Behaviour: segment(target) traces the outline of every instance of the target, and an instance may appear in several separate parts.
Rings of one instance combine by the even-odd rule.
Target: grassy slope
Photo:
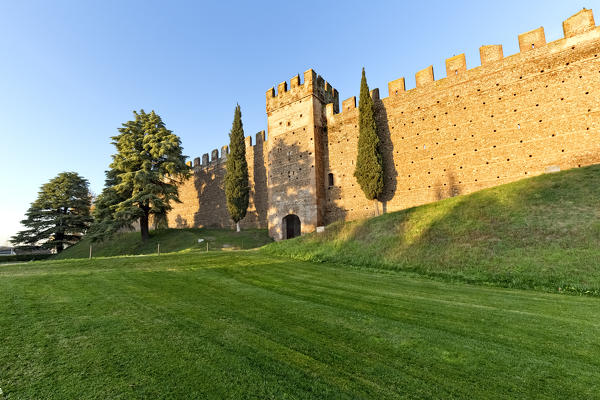
[[[6,399],[123,398],[292,398],[296,399],[339,398],[549,399],[564,398],[593,398],[598,395],[600,378],[600,303],[600,299],[433,281],[398,272],[296,261],[255,252],[190,253],[186,254],[40,262],[0,267],[0,386]]]
[[[198,249],[206,250],[206,242],[198,244],[197,239],[202,238],[209,241],[210,250],[220,250],[225,244],[240,249],[249,249],[258,247],[271,242],[266,230],[253,229],[243,230],[239,233],[225,229],[167,229],[151,232],[151,238],[145,243],[141,242],[139,232],[122,233],[107,241],[93,244],[93,257],[100,257],[126,255],[155,254],[157,250],[157,244],[160,243],[161,253]],[[90,242],[87,238],[54,257],[55,259],[88,258]]]
[[[600,166],[593,166],[549,175],[545,175],[458,197],[366,220],[329,225],[325,233],[307,235],[297,239],[267,245],[266,251],[305,260],[338,262],[346,264],[381,267],[414,272],[444,279],[522,288],[533,288],[552,291],[571,291],[600,295]]]

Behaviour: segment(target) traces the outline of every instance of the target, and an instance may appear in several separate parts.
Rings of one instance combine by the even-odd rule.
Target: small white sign
[[[199,240],[198,238],[198,243],[200,243],[204,242],[204,239],[200,238]]]
[[[324,232],[325,228],[325,226],[319,226],[316,228],[316,232],[319,233],[320,233]]]

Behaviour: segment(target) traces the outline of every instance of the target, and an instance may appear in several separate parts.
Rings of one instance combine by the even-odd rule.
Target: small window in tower
[[[332,173],[329,173],[328,176],[328,186],[330,187],[334,186],[334,177]]]

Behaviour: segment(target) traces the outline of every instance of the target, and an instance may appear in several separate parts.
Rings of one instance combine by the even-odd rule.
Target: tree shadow
[[[176,228],[180,229],[187,228],[189,227],[186,219],[182,218],[180,214],[179,213],[175,219],[175,222]]]
[[[383,213],[387,213],[387,202],[392,200],[396,194],[398,173],[397,172],[394,160],[394,146],[391,137],[387,111],[377,91],[373,96],[376,123],[377,127],[377,131],[380,141],[380,150],[383,158],[384,180],[384,190],[379,200],[382,204],[383,209]]]
[[[214,160],[215,164],[204,167],[196,170],[193,175],[194,185],[197,195],[196,211],[194,213],[194,227],[233,227],[233,223],[229,215],[226,205],[226,197],[224,188],[225,168],[224,164],[218,160]]]
[[[312,219],[315,211],[310,208],[316,208],[316,202],[312,202],[310,198],[312,193],[316,196],[315,188],[307,187],[311,174],[315,174],[315,167],[314,162],[309,164],[310,160],[314,155],[310,151],[300,148],[297,142],[287,143],[292,140],[291,135],[280,135],[268,138],[270,142],[267,147],[268,181],[268,210],[267,217],[270,236],[282,240],[282,228],[283,218],[291,214],[297,215],[300,219],[301,226],[303,231],[308,220]],[[303,138],[298,137],[301,143]]]
[[[265,154],[265,140],[264,131],[256,134],[256,144],[252,147],[253,151],[252,158],[253,156],[253,179],[254,185],[251,184],[251,197],[255,210],[256,215],[247,215],[242,222],[242,226],[250,226],[260,228],[267,228],[267,212],[268,208],[267,193],[267,174]]]
[[[323,166],[323,175],[324,197],[323,205],[325,217],[324,218],[324,226],[339,220],[345,220],[347,213],[346,209],[339,204],[344,198],[344,194],[342,190],[342,186],[336,183],[331,169],[329,147],[329,128],[326,124],[326,118],[323,122],[323,150],[322,154]]]
[[[270,236],[279,239],[284,238],[282,229],[284,216],[294,214],[300,218],[301,228],[302,233],[313,232],[319,225],[326,225],[325,217],[335,206],[331,194],[340,188],[334,188],[326,189],[328,168],[327,162],[326,136],[314,139],[316,142],[313,150],[310,137],[304,137],[300,134],[287,134],[269,138],[270,144],[268,152],[268,223]],[[339,215],[345,216],[343,209],[339,208]]]
[[[453,197],[460,195],[461,191],[460,187],[457,183],[456,176],[453,171],[450,171],[446,174],[447,178],[447,183],[442,183],[439,181],[436,182],[435,196],[438,201],[446,198]]]

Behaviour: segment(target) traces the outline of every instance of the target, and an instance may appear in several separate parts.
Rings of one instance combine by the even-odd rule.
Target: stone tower
[[[266,109],[268,121],[267,158],[267,182],[268,204],[267,219],[270,236],[276,239],[284,239],[296,236],[303,232],[313,232],[316,227],[324,224],[325,198],[323,155],[326,131],[325,105],[331,103],[337,113],[339,101],[338,91],[334,89],[311,69],[304,73],[304,81],[301,85],[299,75],[292,78],[288,89],[287,82],[279,83],[276,95],[273,87],[266,92]]]

